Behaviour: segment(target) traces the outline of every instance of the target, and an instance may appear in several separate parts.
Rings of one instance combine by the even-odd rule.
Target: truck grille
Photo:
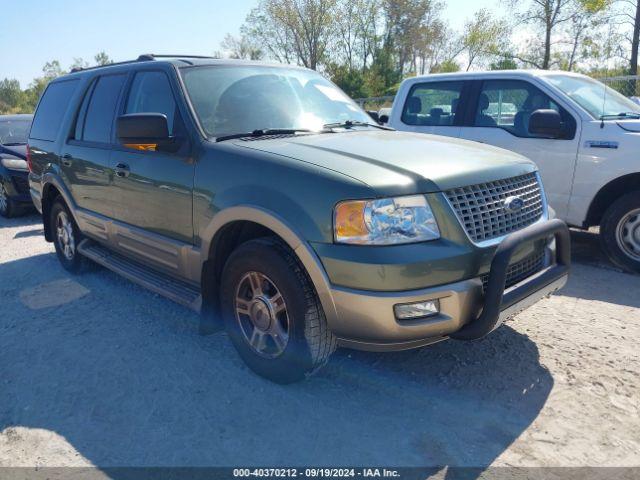
[[[536,173],[531,173],[526,175],[448,190],[445,193],[470,238],[475,242],[480,242],[497,238],[535,223],[543,215],[543,201],[541,188]],[[519,197],[524,203],[523,207],[518,211],[514,213],[507,212],[504,206],[504,201],[510,197]]]
[[[507,270],[505,288],[508,288],[530,276],[538,272],[543,269],[545,254],[543,250],[534,254],[516,263],[510,265]],[[481,275],[481,279],[483,284],[483,291],[485,290],[489,279],[489,274]]]

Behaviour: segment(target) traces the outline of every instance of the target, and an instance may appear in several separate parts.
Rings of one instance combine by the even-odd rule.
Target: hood
[[[535,165],[524,157],[506,150],[474,142],[447,137],[394,131],[370,130],[360,130],[341,133],[305,135],[275,139],[236,141],[236,145],[283,156],[302,161],[338,172],[361,181],[381,194],[412,193],[428,193],[526,174],[536,170]]]
[[[0,154],[7,154],[15,156],[24,160],[26,160],[26,150],[27,146],[23,144],[19,145],[4,145],[0,144]]]
[[[626,131],[636,133],[640,133],[640,120],[624,120],[616,122],[619,127]]]

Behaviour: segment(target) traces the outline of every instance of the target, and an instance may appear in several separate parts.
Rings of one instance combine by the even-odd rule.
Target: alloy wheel
[[[58,244],[64,256],[68,260],[73,260],[75,253],[75,240],[73,226],[66,212],[60,211],[56,219],[56,233]]]
[[[252,271],[245,274],[241,279],[236,290],[234,303],[236,318],[245,339],[254,352],[266,358],[276,358],[284,352],[289,340],[289,318],[285,301],[282,295],[272,280],[262,273]]]

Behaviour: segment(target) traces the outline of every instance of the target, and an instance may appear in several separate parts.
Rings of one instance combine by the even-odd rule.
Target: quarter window
[[[475,113],[474,126],[479,127],[502,128],[519,137],[536,138],[536,135],[529,133],[529,121],[533,112],[540,109],[552,109],[560,113],[564,123],[566,131],[565,139],[569,135],[575,122],[569,113],[552,100],[549,96],[533,85],[525,81],[513,80],[492,80],[484,81],[478,100]]]
[[[48,141],[55,141],[63,119],[72,96],[78,84],[77,80],[52,82],[46,90],[38,106],[31,130],[30,137],[36,139]]]
[[[135,75],[131,88],[126,107],[126,113],[160,113],[166,115],[170,134],[173,134],[173,129],[177,106],[172,92],[168,77],[163,72],[153,71],[148,72],[140,72]]]
[[[126,78],[125,74],[103,76],[99,78],[91,96],[84,121],[84,127],[81,140],[89,142],[109,143],[111,140],[111,135],[117,103],[122,87]]]
[[[464,83],[461,80],[456,82],[438,82],[419,84],[413,86],[407,99],[402,114],[402,121],[407,125],[430,126],[452,126],[457,124],[458,108]]]

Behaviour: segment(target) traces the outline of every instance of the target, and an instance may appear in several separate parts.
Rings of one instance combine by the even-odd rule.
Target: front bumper
[[[422,346],[448,338],[470,340],[482,337],[500,326],[505,319],[524,309],[563,286],[567,280],[570,264],[570,238],[567,226],[561,220],[552,220],[532,225],[508,236],[499,245],[492,260],[487,283],[483,291],[483,284],[480,277],[425,289],[397,292],[362,291],[341,287],[333,287],[331,291],[338,319],[331,327],[342,346],[358,349],[379,351],[408,349]],[[522,248],[523,244],[544,240],[555,236],[555,250],[546,267],[505,290],[507,271],[515,252]],[[436,299],[440,302],[440,310],[438,314],[421,319],[398,321],[394,314],[394,305]]]

